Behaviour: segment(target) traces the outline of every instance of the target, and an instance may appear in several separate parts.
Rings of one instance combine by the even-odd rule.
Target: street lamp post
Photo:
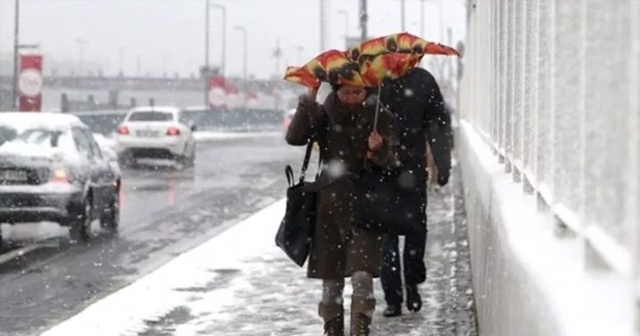
[[[221,11],[222,13],[222,34],[221,67],[221,74],[224,76],[226,68],[226,7],[223,6],[218,4],[211,4],[212,7]]]
[[[420,33],[422,38],[425,38],[425,0],[421,0],[421,18],[420,23],[421,21],[420,29]]]
[[[405,0],[401,0],[401,32],[405,32]]]
[[[276,59],[274,75],[277,77],[280,69],[280,61],[282,57],[282,50],[280,46],[280,38],[279,36],[276,40],[276,46],[274,50],[272,56]]]
[[[319,13],[320,39],[320,52],[324,52],[325,50],[325,23],[326,25],[325,19],[325,15],[326,7],[325,0],[319,0],[319,6],[320,4]]]
[[[247,31],[245,27],[241,26],[235,26],[234,29],[242,32],[243,34],[243,85],[245,93],[246,95],[248,86],[247,79],[247,46],[248,48],[247,39]],[[246,103],[246,98],[245,100],[245,105]]]
[[[18,89],[18,71],[19,67],[18,63],[19,43],[19,21],[20,17],[19,13],[20,7],[20,0],[15,0],[14,25],[14,49],[13,62],[14,70],[13,68],[12,102],[12,106],[14,110],[17,109],[17,105],[18,95],[17,91]]]
[[[367,5],[367,0],[360,0],[360,12],[359,19],[361,35],[361,41],[365,41],[368,37],[367,24],[368,20]]]
[[[210,20],[210,2],[209,0],[205,0],[206,5],[205,14],[205,57],[204,61],[205,71],[208,71],[209,63],[209,52]]]

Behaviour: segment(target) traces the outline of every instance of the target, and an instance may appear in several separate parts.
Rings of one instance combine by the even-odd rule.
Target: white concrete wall
[[[474,8],[470,16],[464,61],[466,72],[461,85],[457,149],[463,168],[473,265],[473,279],[482,335],[498,336],[531,335],[640,335],[640,209],[639,126],[640,0],[475,0],[469,2]]]

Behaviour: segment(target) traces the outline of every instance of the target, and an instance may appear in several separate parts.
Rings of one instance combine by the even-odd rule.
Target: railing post
[[[634,322],[636,334],[640,335],[640,222],[640,213],[639,209],[640,205],[640,156],[638,152],[640,151],[640,122],[638,114],[640,110],[640,1],[630,1],[631,16],[630,20],[631,40],[636,42],[632,44],[632,51],[629,55],[628,59],[630,67],[629,71],[630,75],[630,111],[629,115],[630,119],[628,124],[630,137],[629,141],[630,145],[628,150],[630,161],[628,179],[629,184],[628,187],[626,207],[626,227],[630,230],[631,242],[631,258],[632,276],[631,280],[634,293]]]

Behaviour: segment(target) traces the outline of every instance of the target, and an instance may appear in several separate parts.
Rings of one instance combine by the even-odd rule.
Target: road
[[[241,139],[227,140],[222,143],[198,144],[197,167],[187,170],[141,168],[124,172],[122,199],[121,228],[117,236],[100,231],[96,222],[93,227],[94,237],[89,244],[70,244],[66,231],[54,224],[46,223],[3,228],[3,236],[18,245],[34,240],[44,246],[26,255],[0,264],[0,335],[33,335],[75,314],[91,303],[117,290],[155,269],[177,255],[213,237],[225,227],[236,223],[252,213],[284,196],[286,186],[283,168],[287,163],[300,164],[303,153],[300,149],[287,146],[281,137],[270,136],[253,139]]]

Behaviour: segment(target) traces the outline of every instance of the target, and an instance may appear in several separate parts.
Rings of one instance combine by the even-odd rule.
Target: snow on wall
[[[471,1],[464,60],[466,72],[460,86],[460,106],[461,130],[458,134],[470,215],[470,238],[473,243],[474,271],[482,333],[488,335],[576,335],[584,334],[623,335],[640,334],[640,213],[639,122],[640,78],[640,1],[630,0],[513,0]]]
[[[524,193],[520,184],[513,183],[511,175],[505,172],[504,167],[471,125],[463,121],[456,137],[457,150],[462,168],[472,262],[473,280],[481,335],[502,336],[550,336],[633,335],[633,304],[631,283],[623,276],[612,273],[587,272],[584,268],[584,249],[579,238],[570,239],[557,236],[552,213],[538,210],[535,196]]]

